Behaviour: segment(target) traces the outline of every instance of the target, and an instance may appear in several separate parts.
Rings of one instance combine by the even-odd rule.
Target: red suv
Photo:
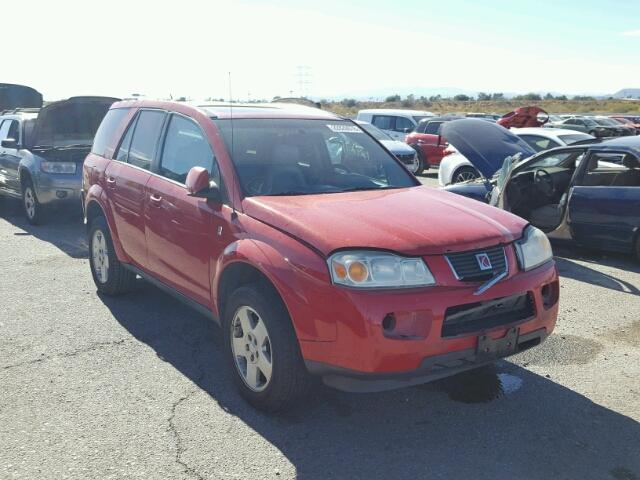
[[[518,217],[470,199],[424,187],[385,148],[353,122],[316,109],[292,105],[244,106],[195,106],[167,102],[137,101],[115,103],[100,126],[83,170],[83,198],[90,245],[90,267],[99,292],[120,295],[133,287],[138,274],[221,324],[226,358],[242,395],[254,405],[271,412],[289,406],[307,392],[312,374],[320,376],[326,384],[346,391],[374,391],[422,383],[474,368],[541,343],[554,328],[558,309],[558,276],[547,237]]]
[[[447,149],[449,145],[444,137],[440,136],[440,129],[443,123],[463,117],[457,117],[449,116],[447,117],[432,117],[421,120],[415,130],[405,137],[405,142],[416,150],[418,154],[419,164],[416,174],[420,174],[431,167],[438,167],[443,158],[452,151]]]

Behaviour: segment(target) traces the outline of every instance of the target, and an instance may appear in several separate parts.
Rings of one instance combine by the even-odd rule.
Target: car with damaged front
[[[497,126],[471,120],[452,123],[442,128],[450,141],[485,177],[476,181],[444,187],[447,191],[473,198],[516,214],[546,233],[549,238],[565,241],[572,241],[595,249],[634,253],[640,258],[640,138],[633,136],[604,140],[591,140],[540,152],[512,132]]]
[[[419,384],[482,366],[541,343],[554,330],[558,309],[558,275],[549,242],[542,232],[515,215],[462,197],[422,186],[403,164],[356,123],[321,110],[294,105],[217,105],[143,101],[117,102],[106,115],[83,167],[83,185],[92,277],[99,291],[110,296],[134,289],[137,274],[201,312],[221,326],[225,361],[240,392],[254,406],[271,412],[292,406],[308,392],[314,374],[328,385],[345,391],[376,391]],[[351,148],[334,150],[336,136]],[[220,367],[211,363],[205,367],[217,372]]]
[[[112,103],[119,99],[108,97],[73,97],[66,100],[51,103],[42,108],[17,108],[3,111],[0,115],[0,194],[21,199],[27,220],[33,225],[43,222],[50,206],[75,205],[80,212],[81,169],[84,158],[89,153],[96,130]]]

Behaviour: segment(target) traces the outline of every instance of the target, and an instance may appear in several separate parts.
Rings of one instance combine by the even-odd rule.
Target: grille
[[[406,164],[408,163],[412,163],[415,156],[415,154],[405,154],[403,155],[396,155],[397,158],[402,162]]]
[[[446,310],[442,330],[442,337],[449,337],[493,328],[503,325],[525,320],[531,317],[535,314],[534,302],[531,293],[527,294],[505,297],[488,301],[450,307]]]
[[[505,254],[503,245],[489,248],[447,255],[446,257],[457,278],[463,281],[479,281],[488,280],[495,276],[504,272],[507,268]],[[491,268],[486,270],[481,270],[477,255],[486,254],[489,258],[491,264]]]

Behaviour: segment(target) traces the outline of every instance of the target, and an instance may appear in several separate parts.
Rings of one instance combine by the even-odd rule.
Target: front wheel
[[[23,208],[28,222],[33,225],[40,225],[44,220],[44,208],[37,198],[33,184],[31,180],[28,179],[24,181],[22,191]]]
[[[100,292],[110,295],[116,295],[128,292],[133,289],[137,275],[126,269],[118,259],[115,252],[108,225],[104,217],[100,216],[92,220],[89,231],[89,259],[91,271],[95,285]]]
[[[225,338],[225,354],[234,373],[234,380],[242,396],[253,406],[263,411],[272,412],[285,410],[291,407],[307,393],[311,384],[311,380],[303,361],[296,335],[285,307],[275,291],[262,284],[255,284],[239,288],[231,294],[223,312],[223,326]]]
[[[419,147],[413,147],[416,151],[417,154],[418,164],[414,172],[413,171],[414,175],[422,175],[427,168],[428,170],[428,165],[426,157]]]
[[[452,183],[460,183],[470,181],[479,178],[479,173],[475,168],[468,166],[463,166],[456,170],[452,178]]]

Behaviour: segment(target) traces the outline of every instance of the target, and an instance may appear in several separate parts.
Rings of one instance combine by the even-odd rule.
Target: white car
[[[432,112],[416,110],[396,109],[368,109],[366,110],[360,110],[357,115],[357,120],[367,122],[372,124],[391,136],[395,140],[403,141],[406,134],[414,130],[417,125],[422,119],[435,116]]]
[[[401,141],[395,140],[389,135],[368,122],[356,120],[356,123],[377,140],[395,156],[396,156],[411,173],[415,174],[418,170],[419,162],[416,150],[407,144]]]
[[[522,139],[528,144],[537,152],[561,146],[566,146],[580,141],[596,139],[592,136],[582,132],[564,129],[540,127],[529,127],[527,128],[513,128],[509,130],[514,133]],[[454,148],[451,145],[449,148],[452,152],[441,161],[438,173],[438,181],[440,186],[445,186],[451,184],[474,180],[482,175],[467,159]]]

